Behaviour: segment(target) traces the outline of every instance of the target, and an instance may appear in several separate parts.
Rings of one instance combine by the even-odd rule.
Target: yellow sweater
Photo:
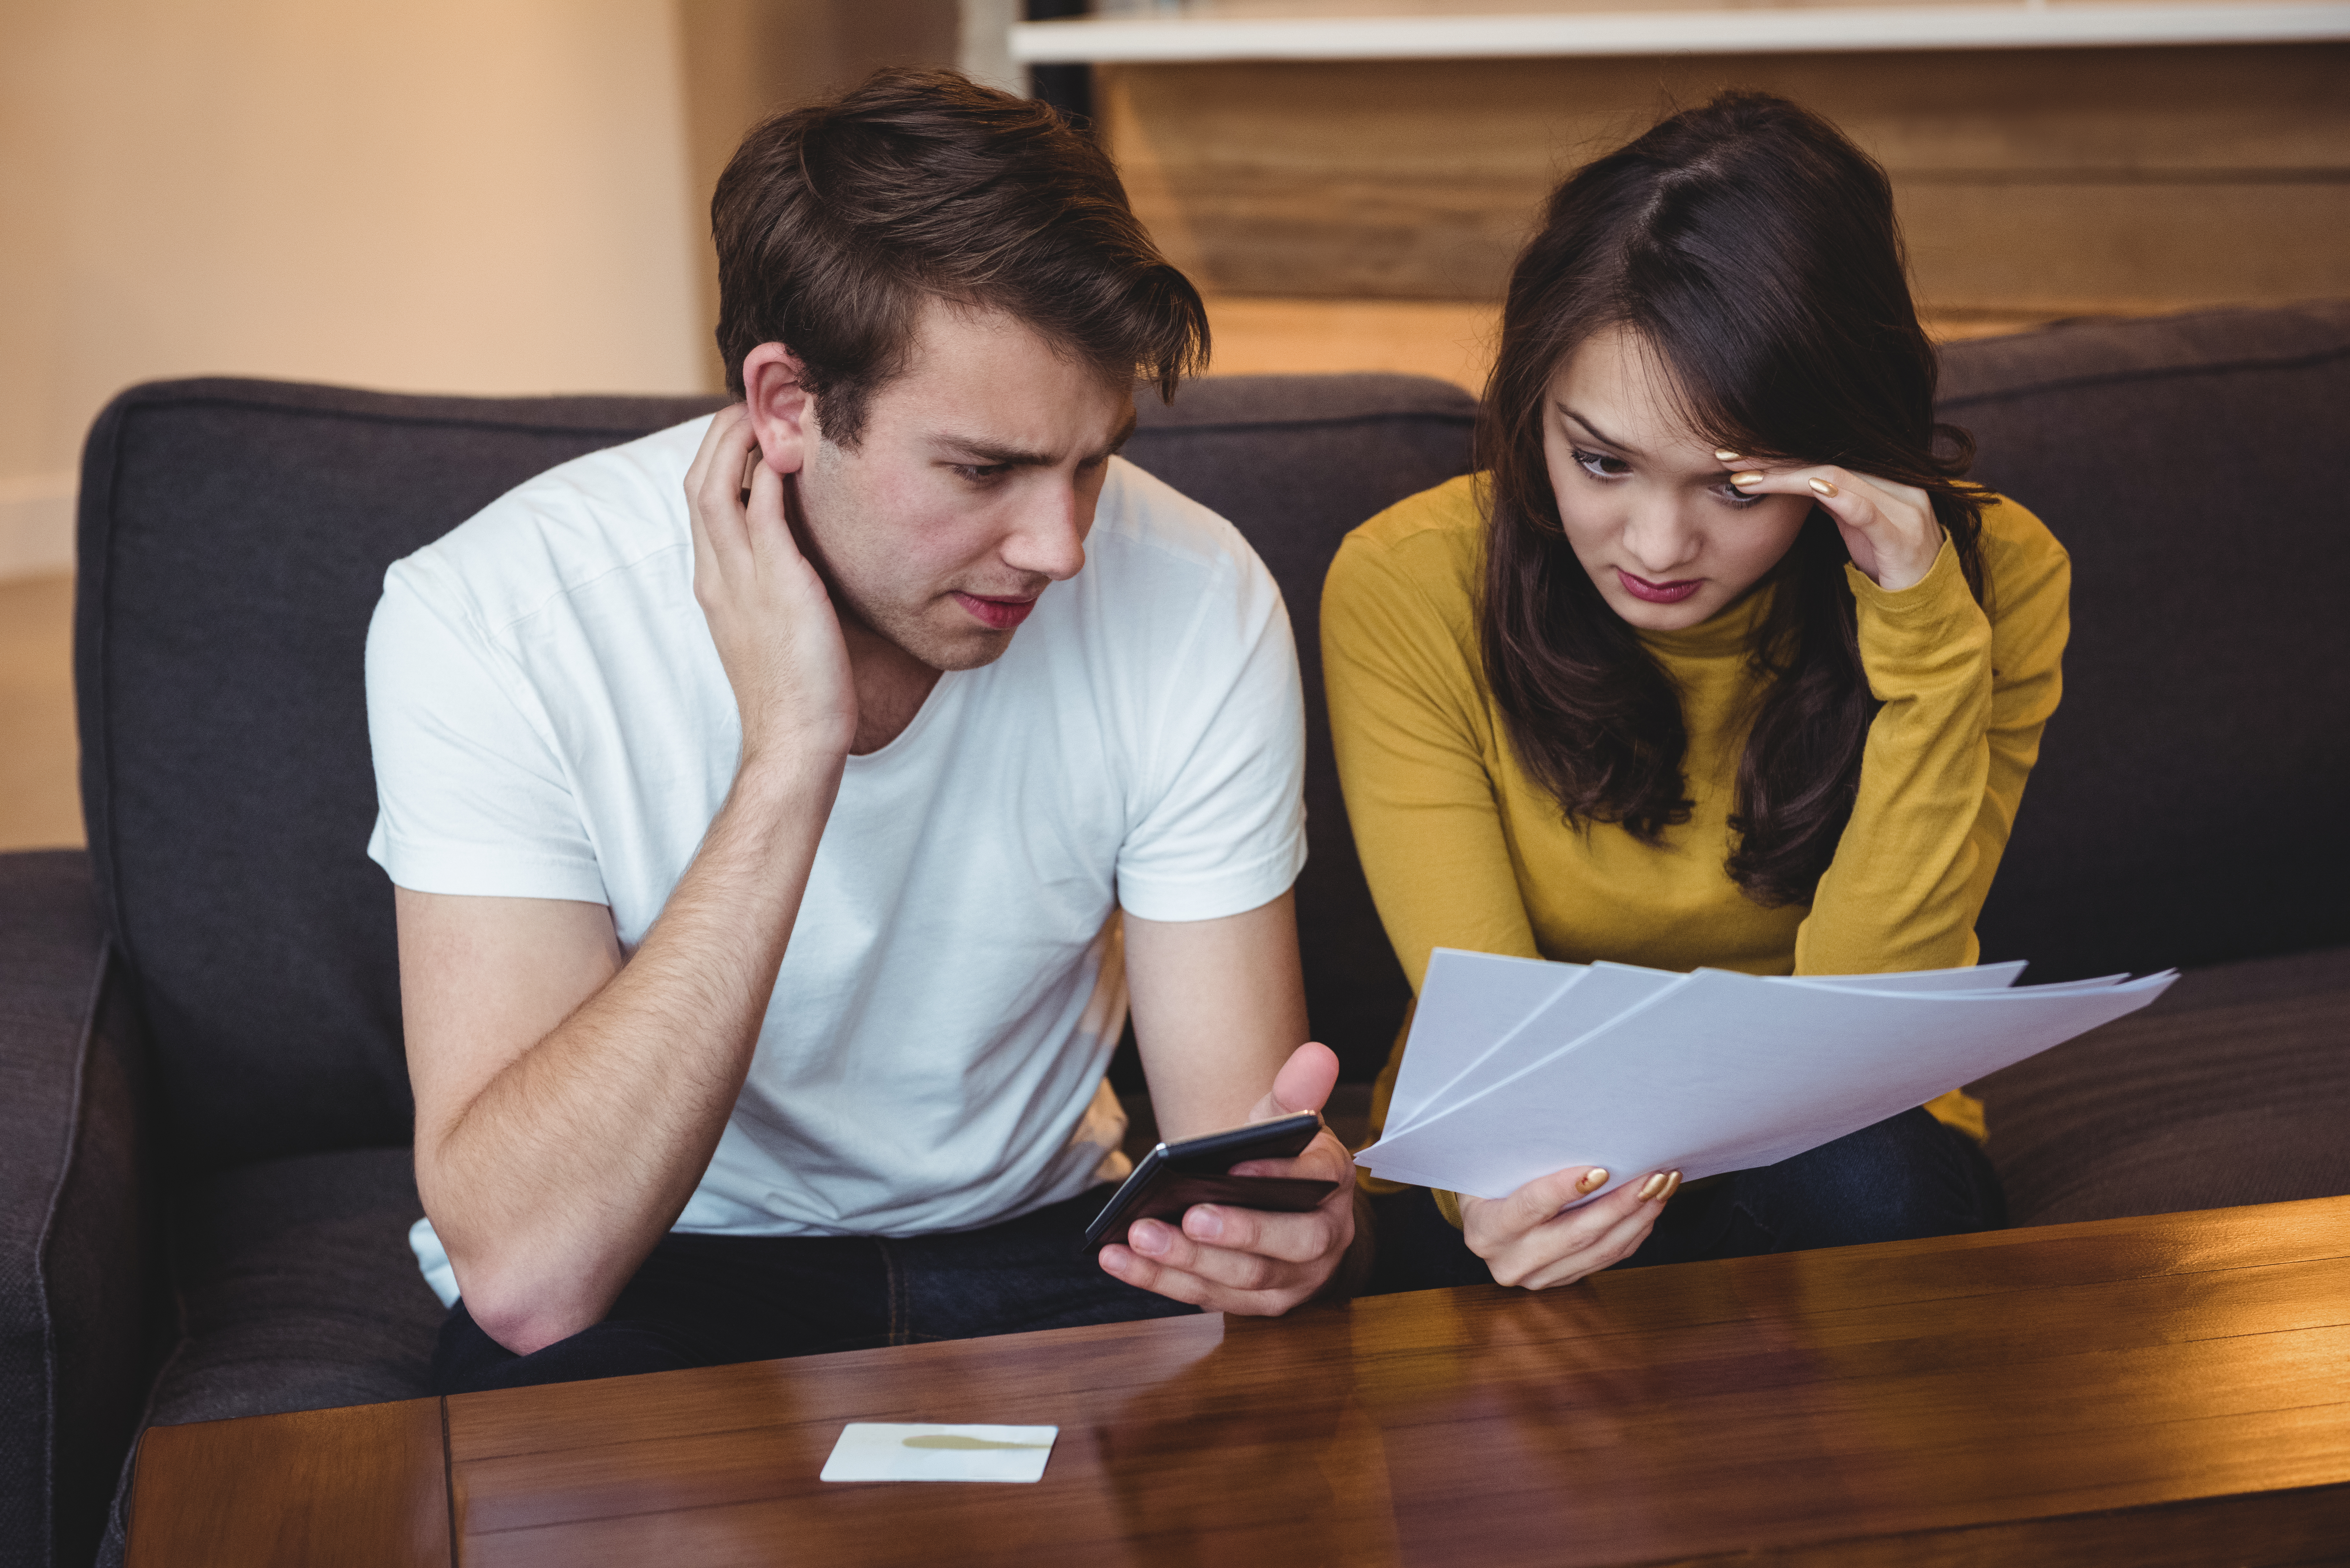
[[[1434,946],[1577,962],[1607,960],[1681,971],[1703,965],[1757,973],[1842,974],[1971,965],[1979,955],[1973,927],[2001,858],[2044,723],[2058,703],[2068,622],[2069,558],[2041,521],[2013,503],[1996,501],[1983,511],[1984,607],[1975,603],[1948,541],[1925,579],[1895,594],[1847,566],[1864,668],[1881,707],[1868,732],[1854,812],[1810,907],[1766,909],[1746,898],[1724,871],[1743,722],[1755,682],[1747,643],[1768,605],[1765,589],[1686,631],[1639,635],[1682,691],[1690,817],[1651,849],[1615,825],[1568,826],[1555,799],[1522,769],[1483,674],[1477,618],[1485,523],[1474,478],[1463,477],[1396,504],[1347,535],[1326,580],[1321,619],[1325,679],[1340,777],[1359,856],[1387,932],[1416,992]],[[1981,1105],[1953,1090],[1928,1108],[1981,1137]],[[1381,1125],[1402,1051],[1399,1038],[1374,1099],[1374,1131]]]

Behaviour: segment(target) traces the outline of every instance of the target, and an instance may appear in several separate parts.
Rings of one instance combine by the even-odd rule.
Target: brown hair
[[[1692,430],[1712,443],[1751,457],[1837,464],[1925,489],[1978,597],[1981,489],[1961,481],[1973,453],[1965,431],[1933,421],[1937,362],[1908,294],[1888,182],[1880,168],[1827,121],[1774,96],[1736,91],[1675,116],[1574,174],[1552,194],[1542,226],[1515,262],[1476,440],[1490,509],[1481,622],[1484,666],[1517,754],[1574,823],[1615,823],[1651,846],[1691,813],[1682,770],[1687,737],[1678,690],[1576,561],[1562,530],[1542,441],[1549,384],[1567,355],[1598,330],[1627,328],[1670,369]],[[1816,508],[1764,585],[1773,596],[1750,658],[1762,684],[1738,772],[1728,873],[1747,897],[1766,906],[1809,903],[1849,817],[1875,706],[1858,653],[1854,600],[1842,574],[1847,554],[1832,522]]]
[[[717,340],[733,395],[743,397],[742,363],[758,344],[782,341],[801,361],[829,440],[853,447],[862,433],[871,395],[902,370],[923,302],[932,298],[1012,314],[1111,377],[1149,379],[1169,398],[1182,377],[1205,366],[1210,337],[1203,306],[1192,284],[1162,259],[1132,213],[1113,164],[1047,106],[975,85],[956,72],[884,69],[839,99],[777,115],[751,131],[718,182],[711,205],[721,285]]]

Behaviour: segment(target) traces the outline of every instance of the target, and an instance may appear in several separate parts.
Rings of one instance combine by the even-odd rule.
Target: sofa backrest
[[[141,985],[173,1126],[204,1163],[404,1140],[410,1129],[389,889],[363,850],[374,808],[361,681],[364,631],[386,566],[545,467],[707,410],[709,399],[424,399],[255,381],[199,380],[134,388],[100,416],[85,457],[77,639],[85,805],[102,908]],[[2220,961],[2349,941],[2350,821],[2332,807],[2350,764],[2350,621],[2334,606],[2350,572],[2350,493],[2336,472],[2350,445],[2350,304],[2066,326],[1946,350],[1943,410],[1978,438],[1978,477],[2038,511],[2074,555],[2074,625],[2065,690],[1981,927],[1985,956],[2033,958],[2037,978]],[[1354,859],[1320,700],[1317,619],[1322,575],[1344,532],[1394,501],[1466,470],[1472,403],[1460,389],[1415,377],[1209,378],[1168,407],[1146,400],[1129,456],[1235,521],[1267,561],[1287,598],[1308,683],[1310,861],[1297,893],[1313,1023],[1360,1080],[1382,1060],[1407,994]]]
[[[2065,687],[1980,929],[1985,958],[2027,958],[2039,979],[2221,961],[2350,941],[2350,301],[2127,321],[2085,322],[1950,347],[1943,354],[1942,417],[1970,429],[1979,443],[1977,478],[2038,512],[2073,556],[2072,639],[2064,660]]]
[[[155,1041],[167,1119],[190,1158],[210,1167],[314,1150],[406,1142],[411,1114],[401,1046],[390,886],[363,851],[376,809],[362,684],[364,636],[385,569],[518,483],[556,463],[709,410],[712,399],[446,399],[213,379],[132,388],[101,414],[87,445],[81,497],[76,654],[86,820],[104,918],[134,971]],[[1298,888],[1315,1018],[1359,1076],[1374,1070],[1402,1006],[1403,982],[1369,910],[1338,801],[1319,700],[1316,618],[1322,570],[1346,530],[1390,503],[1466,470],[1471,400],[1457,389],[1414,377],[1213,378],[1188,387],[1171,409],[1146,399],[1129,452],[1138,462],[1229,515],[1264,555],[1287,595],[1313,689],[1312,863]]]

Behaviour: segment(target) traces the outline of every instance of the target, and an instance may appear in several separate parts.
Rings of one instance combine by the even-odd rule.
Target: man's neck
[[[850,754],[866,755],[886,747],[910,725],[941,676],[940,670],[920,660],[849,614],[844,613],[840,618],[858,701],[858,722]]]

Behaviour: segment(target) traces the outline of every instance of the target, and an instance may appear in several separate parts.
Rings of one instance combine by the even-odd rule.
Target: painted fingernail
[[[1596,1168],[1587,1171],[1576,1185],[1579,1193],[1588,1194],[1606,1183],[1609,1174],[1605,1168]]]
[[[1825,497],[1835,497],[1838,493],[1838,489],[1833,483],[1815,477],[1807,481],[1808,486],[1817,493]]]
[[[1713,453],[1717,460],[1725,463],[1737,462],[1741,454],[1726,449],[1719,449]]]
[[[1683,1179],[1681,1171],[1676,1170],[1671,1172],[1666,1189],[1658,1200],[1660,1205],[1669,1201],[1680,1189]]]
[[[1651,1175],[1642,1185],[1638,1193],[1638,1200],[1646,1202],[1656,1199],[1668,1185],[1669,1178],[1662,1172]]]
[[[1746,486],[1761,483],[1764,476],[1761,472],[1745,472],[1732,474],[1730,481],[1733,485]]]

